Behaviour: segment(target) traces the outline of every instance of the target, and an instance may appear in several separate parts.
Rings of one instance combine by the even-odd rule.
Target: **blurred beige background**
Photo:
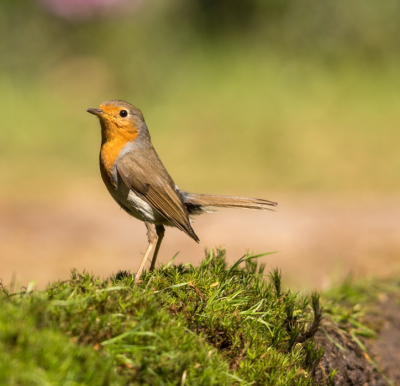
[[[178,230],[168,229],[159,260],[166,264],[178,250],[177,262],[197,263],[204,257],[204,249],[224,245],[232,262],[249,249],[259,252],[279,251],[262,259],[268,268],[281,267],[286,284],[300,288],[324,288],[348,275],[389,275],[399,271],[400,259],[399,221],[400,181],[399,123],[400,5],[394,0],[379,4],[373,1],[310,1],[208,0],[162,2],[158,0],[4,0],[0,5],[0,148],[0,276],[7,285],[13,278],[22,286],[35,279],[40,288],[52,280],[67,279],[72,267],[106,276],[121,269],[136,269],[146,245],[145,226],[118,209],[102,184],[98,169],[100,135],[98,121],[84,111],[109,99],[126,99],[143,111],[157,151],[179,187],[191,191],[265,198],[280,202],[276,213],[226,210],[197,218],[194,227],[201,241],[198,245]]]

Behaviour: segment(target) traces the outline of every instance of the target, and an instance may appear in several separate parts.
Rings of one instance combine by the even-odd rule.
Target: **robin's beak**
[[[99,109],[89,108],[91,109],[87,109],[86,111],[92,114],[97,116],[101,116],[103,113],[104,112],[100,109]]]

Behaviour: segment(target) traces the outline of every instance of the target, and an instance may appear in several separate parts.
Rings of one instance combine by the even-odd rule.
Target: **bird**
[[[157,258],[165,232],[165,226],[175,227],[182,231],[195,241],[199,243],[199,239],[191,225],[192,216],[207,213],[218,207],[269,210],[278,203],[262,199],[190,193],[179,189],[164,166],[152,144],[150,134],[141,111],[130,103],[120,100],[110,100],[102,103],[98,108],[90,108],[85,110],[99,118],[101,129],[101,145],[99,157],[101,177],[108,191],[121,208],[133,217],[144,222],[147,230],[148,246],[135,276],[135,283],[140,283],[142,274],[145,264],[154,248],[154,253],[151,262],[150,271],[154,270]]]

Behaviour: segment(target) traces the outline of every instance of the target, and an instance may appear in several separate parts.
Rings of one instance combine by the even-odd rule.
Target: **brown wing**
[[[154,149],[148,149],[144,154],[138,149],[136,152],[126,154],[123,158],[119,160],[117,166],[118,174],[126,185],[142,198],[156,209],[159,213],[176,227],[184,232],[198,243],[199,239],[190,225],[189,216],[185,206],[175,188],[175,184],[157,155]]]

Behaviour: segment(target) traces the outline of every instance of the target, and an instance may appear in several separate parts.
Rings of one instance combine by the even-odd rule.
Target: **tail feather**
[[[234,208],[241,208],[263,210],[274,210],[270,208],[277,206],[277,203],[268,200],[253,198],[233,197],[190,193],[181,191],[180,194],[190,214],[193,214],[201,212],[207,212],[209,208],[215,207]]]

